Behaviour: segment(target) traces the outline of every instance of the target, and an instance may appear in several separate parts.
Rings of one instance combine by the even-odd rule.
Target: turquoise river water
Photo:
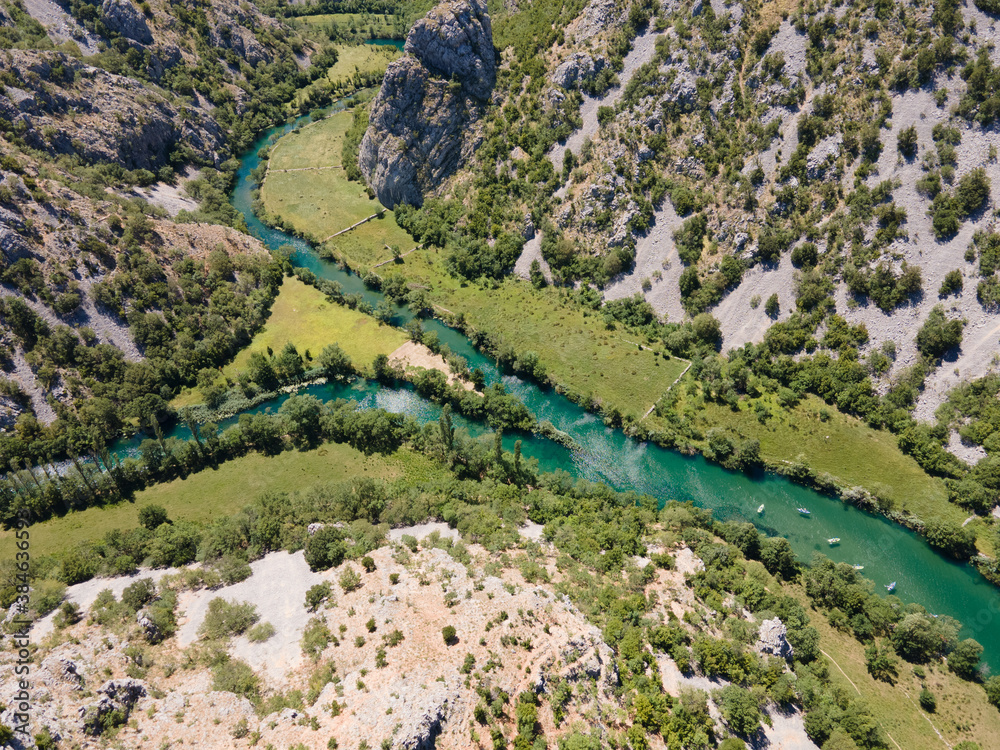
[[[955,617],[965,623],[964,637],[975,637],[985,648],[984,661],[1000,665],[1000,592],[967,564],[959,564],[936,553],[919,536],[895,524],[774,475],[751,476],[727,470],[700,457],[691,457],[647,443],[634,441],[560,395],[499,371],[492,360],[477,351],[463,335],[437,321],[426,321],[425,328],[435,331],[443,342],[485,373],[488,384],[500,381],[523,401],[538,420],[547,420],[572,436],[580,448],[572,451],[552,441],[536,437],[523,438],[523,453],[538,460],[541,470],[565,470],[574,476],[604,482],[619,490],[635,490],[665,500],[691,501],[713,511],[717,518],[751,521],[764,533],[786,537],[797,555],[806,562],[817,551],[836,561],[864,566],[864,573],[879,588],[896,580],[895,595],[905,601],[919,602],[931,612]],[[242,159],[232,203],[244,215],[251,232],[273,250],[284,244],[294,247],[293,262],[343,286],[345,293],[360,293],[375,306],[383,296],[365,287],[360,278],[319,257],[308,243],[260,223],[252,209],[250,171],[259,165],[258,150],[295,127],[300,121],[267,131]],[[341,397],[355,399],[363,406],[409,414],[420,421],[438,420],[439,408],[407,388],[389,389],[367,381],[345,386],[315,385],[303,390],[325,401]],[[457,422],[475,434],[484,428],[456,417]],[[409,318],[406,308],[397,308],[396,324]],[[257,408],[276,409],[284,399],[277,399]],[[184,426],[175,430],[176,437],[191,437]],[[505,436],[506,449],[512,450],[515,436]],[[839,536],[841,544],[831,547],[826,539]],[[808,518],[796,511],[800,506],[811,510]]]

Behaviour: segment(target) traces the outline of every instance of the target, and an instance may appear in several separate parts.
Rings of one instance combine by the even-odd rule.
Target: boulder
[[[95,736],[101,734],[111,721],[116,725],[125,723],[132,708],[139,699],[147,695],[147,688],[143,681],[129,678],[107,680],[96,692],[101,698],[88,706],[80,707],[79,714],[84,731]]]
[[[109,28],[127,38],[144,45],[153,43],[153,38],[145,18],[139,9],[128,0],[104,0],[101,6],[102,20]]]
[[[791,659],[794,650],[787,640],[787,628],[778,617],[771,620],[766,620],[761,623],[756,646],[758,651],[786,659]]]
[[[552,83],[566,89],[573,89],[579,84],[592,78],[603,70],[606,62],[600,58],[596,59],[585,53],[579,52],[573,54],[556,68],[551,77]]]

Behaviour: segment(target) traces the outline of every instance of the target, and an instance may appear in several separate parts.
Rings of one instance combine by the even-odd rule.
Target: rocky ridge
[[[359,166],[364,177],[382,204],[390,208],[400,203],[422,204],[424,195],[456,170],[473,147],[467,136],[470,126],[481,116],[483,102],[488,99],[497,78],[490,20],[484,0],[448,0],[415,24],[406,40],[405,55],[388,67],[381,90],[371,105],[368,128],[360,145]]]

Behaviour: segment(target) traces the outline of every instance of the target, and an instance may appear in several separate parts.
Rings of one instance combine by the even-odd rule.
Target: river
[[[478,352],[463,335],[437,321],[426,321],[425,327],[436,332],[441,341],[484,372],[488,383],[500,381],[524,402],[538,420],[547,420],[573,437],[580,448],[572,451],[552,441],[536,437],[523,438],[523,453],[538,460],[541,470],[565,470],[574,476],[604,482],[619,490],[635,490],[665,500],[691,501],[714,512],[715,517],[753,522],[764,533],[786,537],[797,555],[806,562],[818,551],[835,561],[864,566],[864,574],[875,582],[877,589],[896,580],[895,595],[906,602],[920,602],[930,613],[949,615],[965,623],[963,637],[975,637],[984,647],[984,661],[1000,665],[1000,592],[967,564],[959,564],[936,553],[918,535],[883,518],[868,513],[774,475],[751,476],[727,470],[698,456],[691,457],[629,438],[555,392],[500,372],[492,361]],[[359,293],[374,306],[384,297],[365,287],[360,278],[319,257],[306,242],[260,223],[252,209],[250,172],[259,165],[258,150],[302,122],[297,122],[267,131],[242,159],[232,203],[244,215],[250,231],[273,250],[284,244],[294,247],[293,262],[342,285],[346,293]],[[391,389],[364,380],[348,386],[315,385],[303,390],[325,401],[343,397],[356,399],[365,407],[378,407],[407,414],[423,422],[437,419],[440,409],[407,388]],[[455,416],[455,421],[475,434],[484,428]],[[396,324],[410,318],[407,308],[396,307]],[[285,397],[257,407],[275,409]],[[512,451],[515,436],[504,437],[505,447]],[[175,429],[177,437],[191,437],[185,427]],[[826,542],[832,536],[841,538],[835,547]],[[812,512],[806,517],[796,510],[802,506]]]

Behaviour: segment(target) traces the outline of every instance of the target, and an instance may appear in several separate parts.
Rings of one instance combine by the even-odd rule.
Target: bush
[[[260,700],[260,679],[248,664],[238,659],[228,658],[213,669],[213,680],[212,687],[213,691],[230,692],[245,697],[255,702]]]
[[[457,640],[457,631],[453,626],[449,625],[442,628],[442,636],[444,641],[446,645],[450,645]]]
[[[121,601],[133,614],[139,611],[142,607],[156,599],[157,595],[156,586],[151,578],[143,578],[127,587],[122,593]]]
[[[939,296],[944,297],[961,291],[963,287],[963,281],[961,271],[956,269],[948,272],[945,276],[939,291]]]
[[[309,612],[315,612],[323,602],[330,598],[332,592],[332,588],[329,582],[324,581],[309,588],[306,593],[305,598],[306,607]]]
[[[945,315],[944,308],[940,305],[936,305],[932,310],[916,337],[917,348],[924,356],[933,359],[937,359],[950,350],[961,346],[964,321],[960,320],[948,320]]]
[[[303,636],[301,642],[301,647],[304,654],[314,661],[317,661],[320,656],[330,643],[332,635],[326,624],[325,619],[321,617],[314,617],[309,620],[303,632]]]
[[[906,158],[912,158],[917,154],[918,140],[917,132],[915,126],[911,125],[910,127],[900,131],[897,137],[897,150]]]
[[[919,702],[921,707],[926,711],[932,713],[936,711],[936,697],[924,686],[919,695]]]
[[[166,509],[159,505],[151,504],[140,508],[138,512],[138,518],[140,525],[149,530],[154,530],[163,524],[169,522],[168,515]]]
[[[249,629],[247,636],[251,642],[258,643],[266,641],[276,633],[275,627],[270,622],[264,622],[256,625]]]
[[[767,315],[772,318],[776,318],[780,311],[780,306],[778,294],[774,293],[766,300],[764,309]]]
[[[361,560],[361,564],[366,572],[370,573],[376,570],[376,565],[372,557],[365,555]]]
[[[967,217],[979,210],[990,195],[990,181],[984,168],[980,167],[969,172],[961,178],[955,191],[955,199],[957,207],[962,217]]]
[[[208,609],[204,621],[199,629],[199,634],[205,639],[222,639],[243,634],[260,619],[255,605],[246,602],[232,603],[220,598],[216,598],[209,602]]]
[[[345,594],[354,591],[361,587],[362,581],[360,576],[352,567],[348,566],[343,572],[339,579],[339,584]]]

